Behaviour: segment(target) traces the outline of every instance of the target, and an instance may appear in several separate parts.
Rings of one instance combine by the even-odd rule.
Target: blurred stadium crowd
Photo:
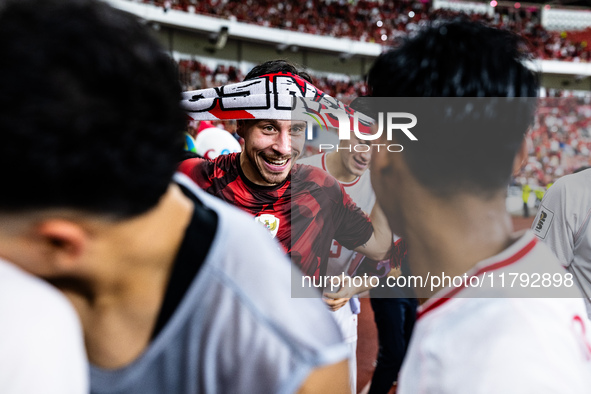
[[[535,123],[528,135],[529,151],[529,161],[515,180],[520,185],[526,184],[543,187],[564,175],[569,174],[582,167],[590,166],[591,140],[591,99],[585,98],[567,97],[569,98],[560,98],[542,99],[538,111]]]
[[[308,0],[304,2],[293,0],[278,2],[266,0],[259,1],[215,0],[139,0],[147,3],[161,6],[165,10],[172,9],[250,23],[255,23],[262,26],[292,30],[306,33],[345,38],[367,42],[374,42],[396,47],[405,36],[412,35],[429,22],[444,17],[449,18],[459,15],[458,12],[440,9],[434,10],[431,0],[378,2],[363,0],[352,2],[341,0]],[[591,34],[591,28],[584,32],[558,32],[546,30],[541,24],[541,6],[522,6],[517,2],[519,8],[499,5],[495,7],[493,15],[471,14],[469,19],[482,21],[499,28],[514,31],[527,39],[531,51],[537,58],[579,62],[588,62],[591,58],[591,51],[588,45]]]

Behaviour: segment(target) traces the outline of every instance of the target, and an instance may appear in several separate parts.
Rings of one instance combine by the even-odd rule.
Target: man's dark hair
[[[352,109],[365,115],[375,120],[377,119],[377,114],[375,105],[374,105],[377,101],[375,98],[367,96],[362,96],[354,98],[348,106]]]
[[[368,74],[368,83],[373,97],[401,97],[405,100],[395,100],[387,105],[389,112],[412,112],[417,118],[417,126],[411,130],[419,141],[403,140],[404,151],[400,153],[418,181],[431,190],[443,195],[451,195],[458,191],[489,195],[509,182],[514,157],[533,118],[538,88],[537,77],[523,62],[528,59],[523,42],[514,34],[471,22],[455,21],[428,27],[399,48],[383,54],[376,61]],[[451,97],[464,99],[441,99],[441,97]],[[394,102],[399,107],[391,108]],[[382,98],[380,103],[388,103]]]
[[[356,111],[359,111],[365,114],[367,113],[365,112],[371,112],[371,100],[369,97],[363,96],[361,97],[357,97],[351,101],[351,102],[348,106],[352,109]]]
[[[281,59],[271,60],[256,66],[252,69],[249,72],[243,80],[248,80],[253,79],[266,74],[284,72],[288,72],[292,74],[297,75],[309,82],[313,84],[312,78],[308,72],[298,65],[287,60]]]
[[[168,187],[182,151],[185,116],[179,104],[181,91],[174,62],[161,48],[143,25],[130,15],[97,1],[89,0],[8,0],[0,8],[0,172],[3,187],[0,196],[0,210],[11,211],[54,208],[69,208],[122,217],[137,215],[155,206]]]

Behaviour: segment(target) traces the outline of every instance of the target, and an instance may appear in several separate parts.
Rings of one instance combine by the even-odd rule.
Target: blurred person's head
[[[264,186],[271,186],[280,184],[286,180],[296,160],[303,150],[305,139],[306,123],[302,121],[267,119],[255,119],[251,120],[239,120],[237,124],[237,134],[244,139],[244,146],[240,161],[243,171],[247,178],[256,184]],[[287,60],[273,60],[254,67],[245,77],[245,81],[257,78],[266,74],[287,73],[298,76],[311,83],[311,78],[308,73]]]
[[[241,147],[238,141],[229,133],[223,129],[215,127],[203,130],[195,139],[195,152],[201,157],[210,160],[212,160],[219,156],[241,151]]]
[[[344,139],[339,141],[338,148],[333,152],[329,154],[329,160],[333,170],[331,173],[342,182],[349,182],[353,181],[364,173],[369,168],[372,152],[372,141],[364,140],[358,137],[355,133],[351,133],[351,138],[347,140]],[[367,107],[371,105],[371,99],[365,98],[357,98],[348,106],[354,110],[366,114],[371,113],[371,109]]]
[[[227,131],[232,134],[236,133],[237,125],[237,121],[235,120],[223,120],[222,122],[223,128]]]
[[[460,193],[488,198],[502,194],[510,179],[516,155],[526,155],[523,137],[533,119],[535,99],[518,99],[537,96],[537,77],[523,64],[527,59],[522,40],[511,33],[469,22],[451,22],[426,28],[398,48],[381,55],[369,71],[368,80],[372,96],[406,98],[399,101],[408,103],[409,112],[414,113],[418,121],[414,132],[419,141],[404,140],[404,151],[400,153],[374,152],[372,175],[377,194],[388,199],[396,195],[398,172],[403,169],[430,193],[441,198],[450,198]],[[394,142],[401,142],[399,134],[394,134]]]
[[[179,104],[181,90],[175,65],[143,26],[133,17],[98,1],[84,0],[10,0],[2,2],[0,10],[0,110],[0,175],[4,185],[0,200],[0,253],[9,259],[38,261],[56,256],[80,253],[84,239],[88,240],[97,220],[112,223],[144,215],[156,206],[167,191],[183,149],[185,116]],[[38,249],[20,247],[23,239]]]
[[[369,168],[372,152],[371,141],[362,140],[352,133],[350,140],[340,140],[339,142],[338,149],[333,153],[339,160],[341,167],[351,176],[351,180],[362,175]]]

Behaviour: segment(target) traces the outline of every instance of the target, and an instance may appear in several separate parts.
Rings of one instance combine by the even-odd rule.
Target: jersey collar
[[[340,184],[344,187],[349,187],[354,185],[358,183],[361,178],[360,176],[357,176],[353,181],[349,182],[343,182],[339,181]],[[326,172],[330,174],[331,173],[327,170],[326,161],[326,153],[322,153],[321,161],[322,169]]]
[[[537,243],[537,239],[531,231],[527,231],[526,233],[509,247],[499,254],[484,260],[476,264],[472,269],[467,272],[467,277],[478,276],[504,268],[521,260],[534,248]],[[448,287],[440,290],[426,302],[418,308],[417,320],[422,316],[444,304],[467,287]]]

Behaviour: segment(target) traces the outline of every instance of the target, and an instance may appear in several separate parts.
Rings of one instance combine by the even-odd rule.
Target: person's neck
[[[343,164],[341,160],[340,156],[338,152],[332,152],[325,155],[326,164],[326,168],[327,172],[340,182],[343,183],[349,183],[354,181],[357,177],[356,175],[351,173]]]
[[[273,185],[269,185],[265,182],[258,176],[258,172],[250,161],[245,153],[242,152],[238,154],[238,161],[239,169],[241,172],[241,176],[250,184],[262,187],[268,187]]]
[[[162,303],[172,268],[194,208],[192,202],[184,196],[178,186],[171,185],[156,207],[146,213],[134,218],[113,224],[98,241],[97,248],[101,251],[100,260],[94,261],[96,274],[86,281],[86,292],[64,282],[60,287],[72,302],[78,311],[84,328],[88,354],[91,362],[102,367],[111,368],[123,366],[134,360],[149,344],[152,331]]]
[[[267,186],[262,184],[262,183],[259,179],[255,177],[256,172],[251,163],[248,159],[247,155],[242,152],[238,154],[238,161],[239,169],[246,180],[251,183],[260,186]]]
[[[463,275],[481,261],[500,253],[515,241],[510,217],[506,211],[504,194],[500,193],[491,199],[484,200],[480,197],[467,194],[458,195],[446,200],[428,194],[412,196],[413,203],[404,205],[410,207],[402,213],[404,217],[405,235],[412,274],[425,277],[444,274],[451,277]],[[419,297],[428,298],[441,288],[423,288]]]

